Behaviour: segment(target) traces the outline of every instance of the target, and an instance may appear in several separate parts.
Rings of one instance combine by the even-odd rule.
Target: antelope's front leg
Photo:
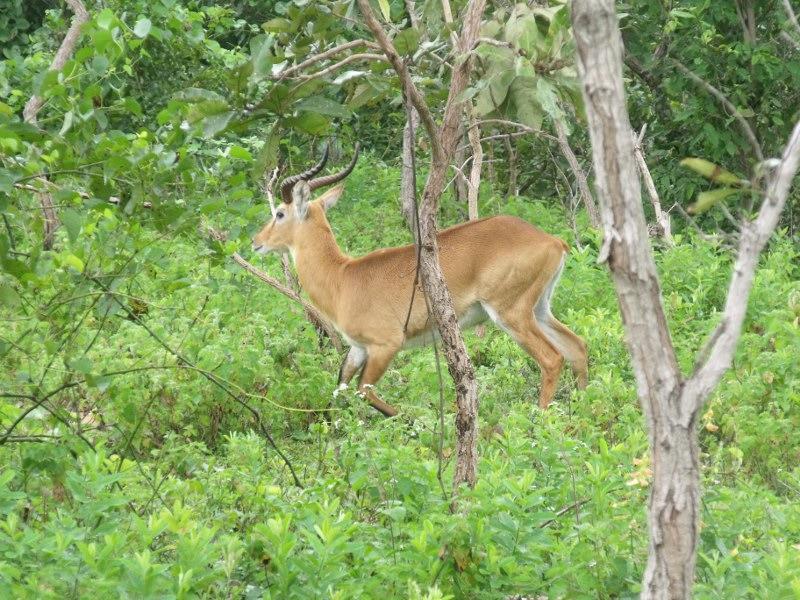
[[[363,347],[353,346],[348,352],[340,368],[338,382],[339,389],[345,388],[362,367],[367,357],[367,352]]]

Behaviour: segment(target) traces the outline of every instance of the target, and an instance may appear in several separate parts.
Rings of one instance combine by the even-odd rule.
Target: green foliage
[[[544,140],[520,143],[520,163],[537,174],[530,197],[501,200],[484,184],[480,212],[516,214],[574,243],[554,304],[554,312],[586,339],[590,350],[591,384],[580,393],[565,374],[551,411],[534,408],[540,376],[528,356],[502,331],[467,336],[481,391],[480,482],[462,498],[463,513],[451,514],[448,494],[453,458],[452,391],[445,377],[444,433],[440,434],[437,360],[430,348],[401,354],[380,384],[382,395],[404,410],[401,421],[380,419],[350,390],[332,399],[340,356],[320,339],[299,308],[228,261],[269,214],[258,185],[265,170],[284,156],[291,167],[314,154],[306,133],[359,137],[369,146],[329,219],[344,249],[353,255],[411,241],[399,211],[396,139],[403,120],[394,79],[382,64],[324,76],[308,84],[275,80],[272,69],[304,61],[317,47],[352,39],[352,16],[341,2],[231,2],[110,0],[93,12],[77,51],[59,74],[46,71],[70,14],[26,2],[27,38],[0,63],[0,590],[14,598],[112,597],[386,598],[632,597],[637,593],[647,549],[644,508],[649,484],[648,444],[612,288],[596,259],[601,241],[580,213],[574,232],[552,199],[561,193]],[[800,341],[800,254],[788,232],[773,240],[754,285],[749,315],[733,368],[715,392],[700,422],[705,489],[697,597],[792,597],[799,591],[800,395],[796,356]],[[657,249],[665,303],[681,367],[689,372],[723,304],[732,258],[719,244],[682,232],[673,247]],[[680,146],[675,121],[653,123],[661,145],[654,170],[665,194],[694,196],[699,178],[675,179],[677,160],[692,154],[749,174],[726,150],[739,134],[714,116],[711,137],[703,127]],[[549,63],[570,55],[565,11],[558,7],[500,14],[491,35]],[[714,65],[722,49],[733,63],[753,56],[753,80],[780,90],[790,79],[768,80],[794,68],[712,35],[693,68]],[[422,5],[426,31],[409,30],[403,2],[384,3],[403,52],[416,53],[441,30],[440,1]],[[517,95],[516,74],[503,93],[510,109],[530,100],[530,115],[558,116],[554,98],[567,102],[570,84],[538,76],[533,99]],[[666,27],[696,51],[698,30],[730,14],[712,4],[670,12]],[[38,191],[52,197],[60,222],[52,250],[43,250]],[[420,83],[436,110],[447,93],[445,70],[434,60]],[[673,106],[679,123],[696,122],[711,106],[677,81],[686,103]],[[33,92],[46,99],[36,126],[21,122],[22,107]],[[271,433],[306,486],[298,489],[260,427]],[[446,196],[441,211],[445,225],[463,220],[464,204]],[[792,108],[770,125],[758,119],[777,140]],[[226,241],[206,241],[207,224],[227,230]],[[634,105],[645,111],[649,92],[635,86]],[[281,270],[272,256],[259,265],[275,274]],[[476,51],[489,57],[498,47],[487,44]]]
[[[356,597],[502,597],[514,593],[572,597],[631,597],[637,590],[646,551],[644,512],[649,476],[646,438],[610,281],[596,262],[596,240],[571,253],[553,310],[586,339],[591,351],[591,384],[580,394],[565,376],[553,409],[543,413],[533,407],[539,375],[526,355],[500,330],[467,340],[478,369],[481,397],[480,482],[462,501],[467,511],[454,517],[438,481],[438,388],[435,360],[430,349],[402,354],[380,386],[387,400],[402,407],[411,424],[381,419],[351,392],[337,398],[329,425],[302,410],[326,408],[334,387],[338,356],[323,348],[295,306],[226,263],[209,263],[192,237],[145,236],[138,243],[144,255],[117,290],[150,328],[202,368],[249,392],[307,486],[296,490],[278,457],[251,428],[250,417],[190,369],[178,367],[145,330],[95,295],[72,269],[50,275],[38,292],[45,299],[67,284],[72,301],[9,323],[4,346],[5,389],[25,390],[42,375],[47,356],[57,356],[60,365],[43,386],[58,385],[69,372],[91,379],[52,403],[65,416],[80,417],[94,451],[44,412],[34,413],[16,433],[63,435],[62,443],[12,444],[0,448],[4,469],[0,484],[0,579],[15,596],[111,593],[145,596]],[[797,506],[800,399],[794,355],[800,339],[797,252],[786,239],[777,239],[759,274],[736,366],[717,391],[702,419],[706,490],[697,596],[742,595],[764,597],[790,594],[796,578],[800,516]],[[684,239],[658,256],[668,314],[683,367],[688,369],[721,304],[731,261],[723,251],[699,239]],[[397,172],[369,158],[360,164],[330,219],[343,247],[356,254],[409,239],[396,206]],[[561,214],[544,205],[521,199],[502,205],[503,212],[517,214],[569,239]],[[453,449],[452,407],[447,401],[442,478],[448,490]],[[89,308],[80,333],[55,355],[59,324],[74,322]],[[4,427],[26,406],[7,398],[0,407]],[[160,365],[167,367],[116,375],[107,373]],[[35,300],[15,285],[25,306]]]

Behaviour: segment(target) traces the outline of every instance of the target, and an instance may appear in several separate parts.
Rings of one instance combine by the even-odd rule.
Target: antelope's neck
[[[349,259],[342,253],[328,224],[324,223],[314,223],[313,231],[302,239],[295,249],[294,254],[295,264],[300,284],[309,296],[315,306],[332,321],[336,322],[337,312],[337,303],[341,287],[342,270]]]

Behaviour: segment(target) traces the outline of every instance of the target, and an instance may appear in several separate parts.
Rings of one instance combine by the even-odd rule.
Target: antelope
[[[344,184],[337,185],[312,200],[312,191],[343,181],[352,171],[358,158],[358,146],[349,165],[338,173],[311,179],[323,169],[328,156],[327,146],[320,162],[305,172],[286,178],[281,185],[282,203],[276,208],[273,219],[251,240],[254,253],[289,253],[293,259],[301,285],[319,311],[336,327],[350,347],[338,373],[340,390],[360,371],[358,390],[373,407],[388,417],[397,415],[397,409],[380,399],[373,389],[399,350],[430,342],[436,336],[421,289],[414,293],[417,264],[416,248],[412,245],[377,250],[355,259],[341,252],[326,216],[342,195]],[[438,233],[439,261],[462,328],[470,327],[489,319],[506,332],[538,363],[542,376],[539,405],[543,410],[551,403],[565,358],[575,374],[578,387],[584,389],[588,379],[587,353],[584,341],[551,314],[550,301],[564,266],[568,245],[515,216],[495,216],[459,224]]]

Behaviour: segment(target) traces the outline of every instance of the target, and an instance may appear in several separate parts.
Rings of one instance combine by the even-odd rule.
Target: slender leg
[[[502,315],[508,318],[503,320],[505,325],[515,339],[539,365],[542,376],[542,381],[540,393],[539,407],[543,409],[547,408],[553,398],[564,361],[564,357],[554,346],[538,325],[534,319],[526,315],[517,320],[514,313]],[[523,316],[522,311],[515,313]]]
[[[582,338],[578,336],[550,314],[546,323],[538,321],[542,329],[565,357],[569,363],[576,378],[578,389],[585,389],[588,384],[588,360],[586,344]]]
[[[382,346],[372,346],[367,349],[367,355],[366,364],[363,369],[359,383],[359,391],[363,393],[365,397],[371,406],[386,416],[391,417],[398,414],[397,409],[381,400],[378,395],[374,392],[374,385],[382,376],[385,372],[394,356],[395,356],[399,348]]]
[[[367,357],[365,349],[361,347],[354,346],[351,347],[342,364],[339,373],[338,383],[340,387],[348,385],[354,376],[362,367]]]

